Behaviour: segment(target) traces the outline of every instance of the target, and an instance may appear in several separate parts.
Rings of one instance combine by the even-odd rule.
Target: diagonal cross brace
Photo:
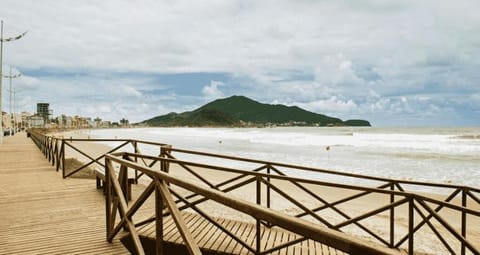
[[[72,175],[86,167],[87,167],[92,164],[96,163],[102,166],[103,167],[105,167],[105,165],[98,161],[103,158],[104,158],[106,154],[109,154],[121,148],[131,142],[129,141],[127,141],[116,147],[94,159],[94,158],[88,155],[84,152],[80,150],[71,144],[67,142],[64,143],[66,144],[70,147],[84,156],[90,159],[91,161],[84,165],[76,169],[68,174],[64,175],[63,179],[64,178],[66,178]],[[64,168],[66,167],[64,166],[63,166]]]

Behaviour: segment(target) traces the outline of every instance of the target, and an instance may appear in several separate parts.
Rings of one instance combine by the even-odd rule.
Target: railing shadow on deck
[[[133,229],[141,225],[156,221],[159,217],[153,217],[131,225],[127,221],[141,205],[145,199],[158,189],[159,195],[163,198],[155,198],[164,202],[166,194],[175,196],[175,206],[179,210],[192,209],[203,216],[209,216],[199,210],[197,205],[213,199],[216,193],[230,192],[250,184],[256,187],[256,203],[263,208],[274,209],[272,197],[276,196],[288,201],[297,208],[290,216],[308,220],[337,231],[343,231],[349,227],[354,226],[366,233],[373,240],[386,247],[403,249],[414,255],[415,250],[414,241],[420,231],[429,228],[433,236],[447,253],[456,254],[479,254],[478,243],[471,239],[472,227],[476,228],[471,222],[479,222],[480,212],[469,208],[472,203],[478,208],[480,190],[475,188],[455,185],[398,180],[338,172],[314,168],[201,152],[179,149],[157,143],[150,143],[161,147],[159,156],[125,152],[105,156],[105,164],[101,164],[100,159],[89,158],[94,162],[106,166],[106,172],[113,161],[121,166],[119,174],[121,184],[127,177],[123,176],[128,168],[135,169],[135,176],[148,175],[152,180],[140,197],[129,208],[126,201],[122,210],[121,206],[122,188],[115,190],[116,198],[110,198],[110,203],[115,205],[107,211],[107,217],[118,209],[121,217],[121,226]],[[372,187],[365,187],[337,182],[317,181],[289,177],[284,173],[286,169],[300,170],[323,174],[341,176],[374,183]],[[57,172],[65,151],[59,144],[64,144],[66,139],[60,139],[52,137],[32,134],[32,138],[52,164],[57,164]],[[224,160],[247,162],[258,165],[249,171],[202,163],[175,159],[173,153],[216,158]],[[356,201],[371,194],[385,197],[386,204],[375,208],[367,208],[368,211],[356,216],[340,208],[347,202]],[[411,186],[440,188],[448,192],[448,196],[442,200],[406,191],[406,187]],[[183,186],[182,180],[168,174],[169,164],[174,164],[188,172],[196,180],[196,184],[187,183],[188,189]],[[380,215],[388,219],[388,231],[378,233],[361,222]],[[206,177],[197,168],[233,173],[238,175],[227,180],[214,183]],[[290,183],[317,205],[311,206],[283,191],[278,182]],[[335,188],[349,194],[341,198],[332,201],[315,191],[312,186]],[[396,214],[407,218],[407,231],[398,230]],[[447,210],[459,216],[460,220],[454,223],[439,214]],[[112,240],[119,225],[112,231],[114,219],[107,221],[108,239]],[[276,222],[259,218],[256,226],[271,227],[280,224]],[[193,192],[190,194],[182,195],[171,189],[173,184]],[[110,195],[112,195],[114,173],[111,169],[107,176]],[[338,220],[332,220],[321,214],[326,211],[334,212]],[[257,254],[264,254],[275,250],[262,251],[252,247],[246,248]],[[295,240],[284,245],[284,247],[306,240],[304,239]],[[157,209],[156,215],[167,215],[161,210]],[[169,183],[167,190],[163,187],[162,182]],[[174,208],[170,205],[170,214]],[[239,242],[238,237],[231,237]],[[159,167],[160,172],[153,167]],[[264,192],[257,193],[264,188]],[[230,237],[233,233],[227,233]]]

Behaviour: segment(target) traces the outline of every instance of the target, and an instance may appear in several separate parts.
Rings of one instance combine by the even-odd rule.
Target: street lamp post
[[[22,90],[18,91],[14,86],[13,91],[13,105],[14,123],[14,130],[18,131],[17,132],[23,128],[24,128],[24,125],[21,113],[20,114],[20,123],[16,117],[17,115],[16,111],[17,107],[16,94],[20,92],[22,92]]]
[[[10,111],[11,121],[13,117],[13,134],[17,133],[16,132],[16,128],[15,127],[16,123],[15,116],[15,109],[14,105],[15,99],[15,92],[14,88],[12,91],[12,79],[17,78],[21,76],[21,73],[15,74],[17,75],[12,75],[12,69],[10,65],[10,75],[6,75],[2,77],[7,78],[9,78],[9,85],[10,103]],[[14,94],[13,103],[12,105],[12,93]],[[10,137],[12,134],[12,129],[10,129]],[[13,108],[13,113],[12,110],[12,106]]]
[[[16,96],[16,91],[14,87],[13,90],[13,111],[14,127],[15,133],[19,132],[18,131],[18,124],[16,116],[16,100],[15,102]]]
[[[23,37],[27,32],[25,32],[15,37],[5,38],[3,38],[3,20],[1,21],[0,36],[0,115],[2,115],[0,118],[0,144],[4,143],[3,142],[3,134],[4,136],[3,130],[3,126],[2,121],[3,121],[2,100],[2,87],[3,75],[2,71],[3,63],[3,42],[8,42],[17,40]]]

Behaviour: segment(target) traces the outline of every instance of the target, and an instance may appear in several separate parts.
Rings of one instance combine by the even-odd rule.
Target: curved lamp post
[[[3,75],[2,71],[3,63],[3,42],[8,42],[17,40],[23,37],[27,32],[27,31],[17,36],[8,38],[3,38],[3,21],[1,21],[0,36],[0,115],[2,115],[0,118],[0,144],[4,143],[3,142],[3,128],[2,123],[3,119],[2,102],[2,87]]]

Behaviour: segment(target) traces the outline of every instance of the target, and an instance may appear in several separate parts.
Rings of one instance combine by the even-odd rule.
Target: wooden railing
[[[214,167],[190,162],[158,157],[146,157],[142,155],[129,153],[119,153],[106,156],[107,195],[106,202],[107,241],[112,241],[122,228],[127,227],[132,237],[136,251],[139,255],[144,253],[136,228],[151,221],[152,219],[138,223],[133,222],[132,218],[137,210],[141,207],[154,191],[155,197],[156,250],[157,254],[163,254],[163,217],[171,214],[177,227],[190,254],[201,254],[200,249],[191,235],[179,211],[191,208],[211,223],[218,227],[254,254],[267,254],[308,239],[314,240],[351,254],[398,254],[397,250],[389,249],[373,245],[369,245],[362,241],[333,230],[315,225],[310,222],[269,209],[261,205],[261,184],[271,185],[266,178],[277,179],[286,179],[290,181],[299,181],[299,179],[231,169]],[[256,184],[256,203],[249,202],[230,196],[224,191],[192,182],[172,175],[165,169],[158,171],[134,161],[134,157],[140,157],[161,162],[186,166],[205,167],[218,170],[231,172],[251,177],[245,184],[253,182]],[[205,212],[198,207],[199,203],[211,200],[238,211],[252,216],[256,221],[256,242],[255,247],[251,247],[238,236],[224,228]],[[261,231],[262,223],[271,226],[277,226],[303,236],[298,240],[292,241],[268,250],[261,250]],[[125,198],[125,180],[127,176],[127,168],[135,169],[149,176],[151,180],[139,197],[129,207]],[[175,187],[190,191],[193,195],[203,197],[197,201],[181,195]],[[113,166],[114,162],[121,165],[118,177]],[[121,220],[115,225],[118,210]]]
[[[361,231],[377,243],[386,247],[407,250],[409,254],[414,254],[416,237],[423,229],[429,229],[446,251],[452,254],[479,254],[479,243],[476,223],[480,224],[479,218],[480,190],[473,187],[382,178],[293,165],[245,158],[179,149],[157,143],[149,143],[161,146],[159,155],[150,155],[126,152],[105,156],[106,172],[112,161],[120,165],[121,185],[124,181],[127,168],[135,169],[135,176],[148,175],[152,180],[140,197],[132,206],[122,205],[120,189],[110,186],[110,196],[110,204],[117,199],[115,208],[119,209],[122,218],[121,225],[129,227],[128,221],[142,203],[141,199],[145,199],[155,191],[160,196],[159,201],[170,195],[176,196],[174,203],[180,211],[190,208],[205,217],[209,216],[197,208],[199,204],[215,199],[206,195],[218,196],[218,192],[223,194],[236,190],[249,184],[254,184],[257,188],[257,202],[262,208],[280,210],[273,205],[272,197],[276,196],[288,201],[298,209],[287,216],[305,220],[313,220],[318,224],[331,229],[337,234],[353,226]],[[32,138],[49,160],[54,164],[65,166],[61,162],[64,155],[65,140],[32,133]],[[373,208],[367,208],[366,212],[355,215],[341,207],[347,203],[361,201],[365,196],[373,196],[384,197],[386,203]],[[350,179],[363,185],[353,185],[349,182],[335,181],[320,181],[289,177],[286,173],[306,171],[324,175],[338,176]],[[200,185],[189,183],[185,184],[167,173],[171,163],[191,174]],[[215,183],[205,176],[196,168],[227,172],[237,176]],[[388,218],[387,231],[380,233],[361,221],[381,216]],[[282,190],[278,182],[286,183],[295,186],[304,197],[309,197],[314,206],[308,206],[301,200]],[[244,162],[254,166],[250,169],[240,169],[203,163],[209,162],[208,158],[224,159],[227,166],[232,162]],[[332,201],[311,187],[325,187],[349,194]],[[162,181],[186,188],[181,185],[196,185],[188,189],[193,193],[183,196],[169,187],[165,192]],[[443,199],[427,196],[415,191],[419,188],[435,188],[448,195]],[[276,221],[259,218],[256,223],[264,227],[283,226]],[[116,226],[112,231],[114,219],[107,220],[108,238],[110,242],[118,231]],[[407,231],[402,231],[398,221],[399,216],[406,218]],[[444,211],[458,216],[460,220],[454,221],[441,215]],[[157,220],[158,216],[132,224],[138,226]],[[321,214],[329,211],[335,213],[336,219],[326,218]],[[178,160],[182,155],[199,156],[194,160]],[[252,252],[262,254],[274,251],[275,249],[265,251],[249,247]],[[284,245],[292,245],[306,239],[299,239]],[[112,177],[116,174],[112,172],[107,174],[114,186]],[[93,162],[100,163],[100,158],[90,158]],[[167,215],[158,209],[155,215]],[[111,207],[106,213],[114,216],[113,211]],[[241,243],[231,232],[227,234]],[[102,140],[90,139],[91,143]],[[163,172],[154,171],[155,167]],[[262,188],[266,191],[258,193]]]
[[[110,153],[130,150],[136,153],[141,153],[139,146],[139,144],[157,146],[159,151],[163,150],[170,147],[170,145],[148,141],[129,139],[89,139],[67,138],[43,134],[34,129],[28,131],[32,139],[52,165],[56,167],[56,171],[62,170],[62,174],[63,178],[67,178],[84,169],[92,165],[96,165],[97,167],[106,168],[103,162],[105,155]],[[94,157],[87,151],[81,149],[74,143],[103,143],[101,142],[116,143],[120,144],[98,156]],[[87,161],[67,173],[66,159],[67,155],[67,148],[69,148],[75,152],[80,156],[85,158]],[[137,181],[142,175],[135,171],[135,180]]]
[[[304,171],[316,173],[326,176],[340,176],[350,180],[345,181],[346,189],[350,189],[348,183],[361,183],[368,182],[373,188],[391,191],[389,195],[390,203],[397,204],[398,200],[394,192],[418,192],[418,190],[433,189],[437,192],[448,195],[442,201],[437,198],[425,197],[424,202],[417,201],[420,206],[411,206],[423,219],[411,229],[401,238],[395,238],[395,214],[397,206],[389,206],[389,236],[385,239],[376,234],[357,221],[379,213],[380,211],[373,213],[368,213],[356,217],[356,221],[338,207],[343,204],[377,192],[365,190],[357,194],[333,202],[329,202],[301,185],[294,183],[297,187],[305,191],[305,194],[311,196],[323,205],[295,215],[296,217],[313,216],[312,212],[319,213],[326,210],[334,210],[340,218],[344,218],[350,224],[354,224],[379,242],[389,247],[398,248],[408,241],[408,250],[413,252],[413,235],[424,226],[428,225],[437,238],[451,254],[465,254],[468,249],[474,254],[479,254],[480,247],[475,247],[466,240],[468,226],[467,222],[468,210],[477,217],[480,210],[480,189],[472,187],[450,184],[434,183],[394,179],[348,173],[302,166],[230,156],[173,148],[164,150],[165,155],[172,159],[176,158],[172,154],[177,154],[197,155],[204,162],[209,160],[204,157],[225,159],[231,161],[239,161],[258,164],[252,171],[265,170],[267,174],[275,174],[286,177],[285,171],[293,172]],[[431,220],[438,220],[460,244],[460,249],[453,249],[444,236],[432,226]],[[455,210],[461,220],[459,225],[452,227],[446,219],[434,217],[442,210],[447,208]],[[266,206],[270,209],[270,191],[273,187],[267,185],[267,201]],[[433,212],[423,204],[427,202],[437,204]],[[335,183],[332,183],[332,187],[342,187],[340,179],[335,177]],[[335,228],[344,227],[346,223],[334,225],[326,223],[326,226]],[[210,182],[206,181],[207,185],[214,187]],[[470,207],[477,208],[473,212]],[[472,225],[469,229],[477,229]],[[476,241],[480,245],[479,236]],[[418,208],[424,208],[424,213]],[[445,205],[451,204],[454,208]],[[224,164],[228,165],[228,161]]]
[[[479,190],[458,189],[449,196],[446,201],[441,201],[422,195],[401,191],[391,190],[391,185],[382,185],[376,188],[365,187],[295,178],[286,176],[273,166],[268,164],[250,171],[236,169],[173,159],[168,152],[165,157],[157,157],[128,153],[121,153],[114,155],[107,156],[108,160],[119,163],[124,167],[129,167],[148,174],[153,180],[160,179],[176,185],[176,182],[171,182],[169,178],[153,175],[151,162],[158,162],[161,170],[168,173],[168,165],[174,164],[191,173],[202,185],[189,189],[193,194],[182,196],[170,187],[170,191],[176,198],[176,202],[179,210],[192,209],[204,217],[209,217],[206,213],[198,209],[198,205],[209,200],[217,200],[199,193],[196,190],[201,187],[223,193],[231,192],[253,183],[256,187],[255,195],[257,204],[262,206],[262,187],[267,187],[263,195],[268,197],[264,208],[270,208],[272,192],[274,192],[283,199],[287,200],[299,208],[302,212],[289,217],[302,218],[310,217],[317,224],[339,231],[354,225],[371,235],[378,243],[390,248],[398,248],[407,241],[406,249],[410,255],[414,253],[414,242],[416,234],[423,226],[428,226],[438,239],[451,254],[464,254],[468,252],[472,254],[478,254],[478,244],[466,238],[467,229],[466,218],[477,217],[477,224],[480,211],[449,203],[455,196],[463,191],[478,204],[477,196],[473,194]],[[406,214],[408,230],[405,236],[392,242],[359,221],[377,216],[382,213],[389,212],[391,221],[390,228],[392,234],[398,227],[394,215],[395,210],[403,210]],[[354,199],[358,199],[369,194],[374,194],[387,197],[387,203],[374,208],[369,208],[368,212],[352,217],[339,208],[343,204]],[[310,209],[300,201],[282,190],[278,182],[291,183],[303,191],[317,201],[321,205]],[[356,193],[333,202],[328,202],[318,194],[312,191],[312,186],[327,187],[345,190],[356,191]],[[193,168],[212,170],[237,174],[237,176],[225,181],[216,184],[209,181],[201,175],[201,170],[194,171]],[[438,213],[443,209],[453,210],[462,216],[461,226],[453,226],[443,217]],[[255,248],[243,245],[256,254],[266,254],[303,241],[310,237],[305,237],[265,251],[258,250],[260,244]],[[320,215],[322,211],[327,209],[335,211],[344,220],[334,224]],[[263,225],[269,227],[275,226],[286,227],[275,222],[257,218],[257,226]],[[447,234],[453,237],[460,244],[456,249],[446,237]],[[336,246],[336,242],[326,244],[349,253],[354,252],[341,246]],[[150,161],[150,167],[133,162],[135,158],[143,158],[141,162]],[[158,219],[158,213],[155,217],[136,224],[138,226]],[[236,240],[240,239],[224,228],[221,229]],[[278,174],[260,173],[268,169]],[[136,200],[135,204],[140,204],[147,198],[142,195],[143,201]],[[439,232],[438,227],[443,227],[447,231]],[[153,192],[153,184],[150,184],[149,193]],[[295,229],[285,228],[287,229],[295,232]],[[257,215],[256,211],[251,215]],[[234,209],[244,212],[238,208]],[[209,220],[214,224],[214,220]],[[259,226],[256,231],[260,231]]]

